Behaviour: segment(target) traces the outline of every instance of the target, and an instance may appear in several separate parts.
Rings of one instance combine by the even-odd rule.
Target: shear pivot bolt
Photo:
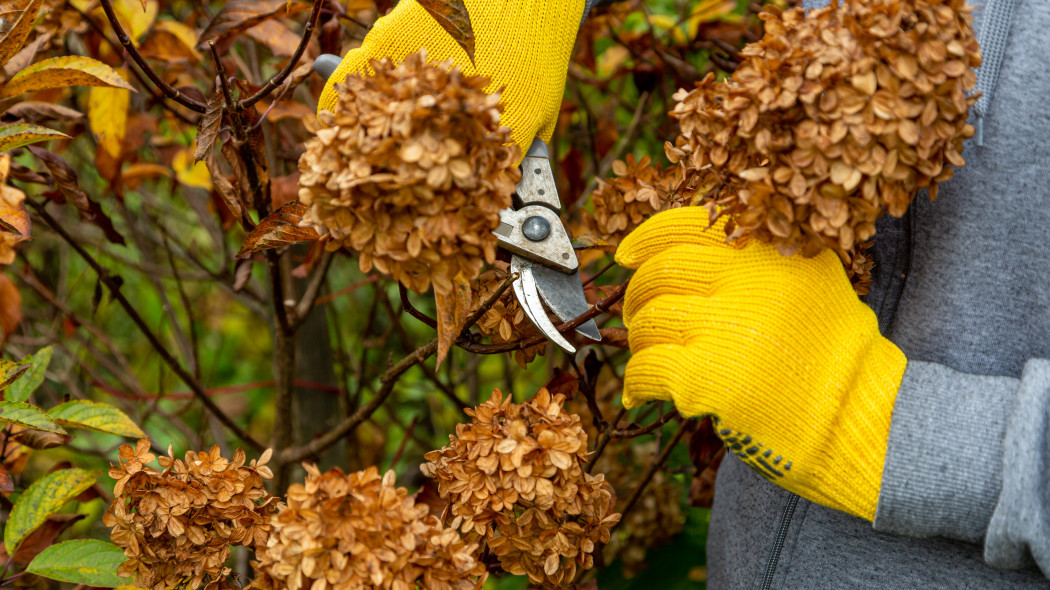
[[[545,240],[550,234],[551,230],[549,222],[541,216],[533,216],[526,219],[522,225],[522,232],[529,240],[537,242]]]

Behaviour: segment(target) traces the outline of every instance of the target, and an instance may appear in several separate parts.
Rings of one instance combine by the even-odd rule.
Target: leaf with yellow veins
[[[94,484],[99,472],[73,468],[53,472],[34,482],[18,499],[11,510],[4,534],[4,540],[7,552],[10,556],[33,530],[47,521],[50,516],[56,513],[69,501]]]
[[[122,151],[122,146],[126,133],[130,92],[121,88],[92,88],[89,94],[88,105],[88,118],[90,127],[101,147],[115,159],[119,159]]]
[[[69,138],[69,136],[61,132],[37,125],[27,124],[16,124],[14,125],[0,125],[0,152],[7,151],[33,143],[50,139]]]
[[[132,438],[142,438],[146,436],[136,423],[124,413],[108,404],[86,400],[73,400],[59,405],[49,410],[48,415],[59,424],[67,428],[83,429]]]
[[[30,66],[15,74],[0,90],[0,97],[8,97],[40,90],[74,86],[112,87],[136,91],[123,77],[120,72],[101,62],[92,58],[80,56],[63,56],[46,59]]]

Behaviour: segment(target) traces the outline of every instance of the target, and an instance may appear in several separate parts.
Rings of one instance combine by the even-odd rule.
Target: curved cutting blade
[[[534,278],[541,296],[548,306],[561,321],[568,321],[588,311],[590,307],[586,300],[579,271],[571,274],[566,274],[538,265],[533,268]],[[575,329],[578,333],[594,341],[601,341],[601,336],[593,318]]]
[[[517,298],[528,318],[546,337],[570,354],[574,354],[576,350],[559,332],[547,316],[540,296],[535,278],[534,271],[539,267],[517,255],[513,255],[511,263],[511,272],[519,274],[519,278],[512,285]]]

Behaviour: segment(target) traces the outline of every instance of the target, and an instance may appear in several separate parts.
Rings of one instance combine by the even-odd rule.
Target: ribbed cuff
[[[909,361],[894,408],[874,525],[879,531],[917,537],[941,536],[977,543],[983,538],[996,505],[1002,482],[1003,443],[1008,414],[1019,383],[1017,379],[964,374],[939,364]]]

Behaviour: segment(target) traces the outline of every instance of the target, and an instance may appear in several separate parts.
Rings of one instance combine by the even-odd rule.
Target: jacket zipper
[[[770,590],[780,555],[784,545],[790,526],[792,518],[800,497],[796,495],[792,494],[789,499],[782,516],[770,553],[765,569],[761,590]]]

